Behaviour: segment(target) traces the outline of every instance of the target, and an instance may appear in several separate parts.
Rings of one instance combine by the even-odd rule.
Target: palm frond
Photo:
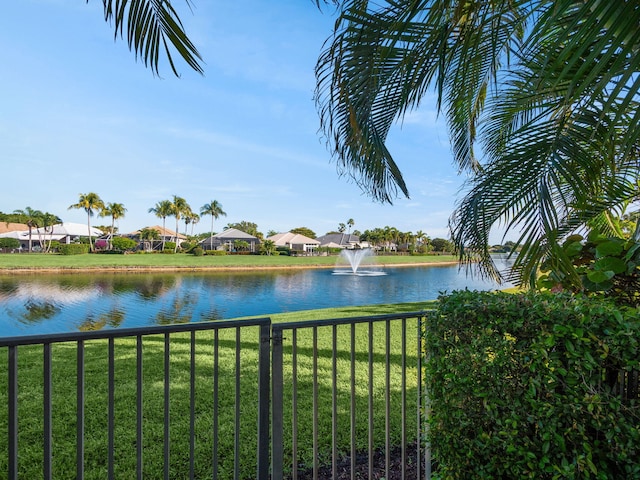
[[[194,71],[203,74],[203,69],[201,64],[202,58],[196,47],[187,36],[181,21],[171,2],[166,0],[103,0],[105,20],[114,24],[115,29],[114,34],[115,38],[126,36],[129,48],[135,52],[137,58],[141,58],[145,65],[150,67],[155,74],[159,76],[160,54],[163,50],[174,75],[179,76],[172,54],[172,47]],[[191,7],[191,0],[185,0],[188,6]]]

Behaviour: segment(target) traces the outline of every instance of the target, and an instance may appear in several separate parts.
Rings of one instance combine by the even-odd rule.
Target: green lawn
[[[52,269],[79,269],[120,268],[147,269],[161,268],[182,269],[217,268],[282,268],[327,267],[335,266],[339,259],[335,256],[320,256],[304,257],[244,255],[204,256],[198,257],[188,254],[136,254],[124,255],[102,254],[66,255],[48,254],[0,254],[0,270],[29,269],[47,268]],[[408,265],[426,263],[437,263],[456,262],[456,257],[449,255],[415,256],[403,255],[385,256],[381,255],[372,260],[377,265]]]
[[[42,470],[42,407],[43,375],[42,346],[19,348],[19,436],[20,478],[40,477]],[[385,438],[384,400],[385,392],[385,324],[378,324],[371,333],[367,324],[356,326],[356,401],[358,450],[366,450],[367,442],[368,381],[373,381],[375,418],[374,435],[376,447],[384,446]],[[75,344],[58,344],[53,347],[53,403],[54,477],[71,478],[75,475],[76,389]],[[86,478],[103,478],[106,466],[107,450],[106,422],[107,374],[107,352],[105,340],[86,341],[85,436]],[[115,341],[116,478],[128,479],[136,471],[136,385],[135,338],[126,338]],[[143,409],[144,413],[144,478],[162,478],[164,404],[163,399],[163,363],[164,345],[162,336],[151,336],[144,339]],[[171,405],[171,478],[187,478],[189,442],[189,336],[184,334],[173,334],[170,345]],[[214,336],[212,332],[198,332],[196,347],[196,478],[211,478],[212,425],[214,420],[213,371]],[[257,383],[257,327],[242,328],[240,366],[241,377],[240,460],[241,478],[252,478],[255,474]],[[234,380],[236,372],[235,331],[224,330],[219,333],[219,372],[220,478],[229,478],[233,471],[234,418],[233,413]],[[298,384],[299,460],[309,466],[314,459],[312,442],[312,330],[306,329],[298,332]],[[331,363],[332,327],[321,327],[317,329],[318,369],[318,434],[320,445],[319,458],[323,463],[330,460],[332,386]],[[338,442],[341,455],[347,454],[349,442],[350,326],[338,326],[337,333]],[[368,315],[429,309],[430,302],[328,309],[273,315],[274,322]],[[399,323],[390,326],[391,352],[391,439],[396,445],[399,439],[400,364],[401,332]],[[415,438],[416,363],[415,320],[410,320],[407,327],[409,333],[407,378],[408,392],[408,433],[410,440]],[[292,336],[285,333],[285,445],[290,444],[291,392]],[[0,431],[7,431],[7,390],[0,390]],[[0,472],[7,472],[7,435],[0,435]],[[374,339],[374,375],[369,378],[367,352],[370,333]],[[7,385],[7,369],[4,360],[0,365],[0,384]],[[0,355],[7,359],[7,348],[1,348]],[[291,451],[287,449],[285,462],[290,460]]]

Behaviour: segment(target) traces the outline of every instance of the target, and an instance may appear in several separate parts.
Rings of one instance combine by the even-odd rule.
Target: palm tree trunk
[[[179,231],[179,218],[177,215],[176,220],[176,229],[175,233],[176,235],[175,240],[175,244],[174,253],[177,253],[178,246],[178,242],[179,238],[178,239]]]
[[[91,233],[90,214],[88,212],[88,233],[89,237],[90,251],[92,252],[94,251],[91,234]]]
[[[112,243],[112,240],[114,232],[115,219],[112,215],[112,219],[111,230],[109,236],[109,243],[108,247],[110,251],[111,250],[113,249]]]
[[[212,215],[211,223],[210,240],[210,249],[213,250],[213,236],[214,220],[214,216]]]
[[[165,247],[166,233],[166,217],[162,217],[163,219],[163,223],[162,242],[162,250],[163,252]]]

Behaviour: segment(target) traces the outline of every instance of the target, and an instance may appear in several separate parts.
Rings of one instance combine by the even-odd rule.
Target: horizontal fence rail
[[[105,478],[155,478],[269,478],[269,349],[270,319],[199,323],[143,328],[5,338],[0,339],[0,350],[6,350],[7,364],[0,363],[0,375],[8,388],[1,404],[4,435],[0,439],[0,463],[0,478]],[[241,469],[241,445],[253,445],[254,459],[251,471]]]

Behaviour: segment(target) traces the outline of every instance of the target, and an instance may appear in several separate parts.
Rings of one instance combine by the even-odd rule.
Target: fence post
[[[281,328],[274,327],[272,330],[272,473],[271,480],[282,480],[283,476],[283,354],[282,343],[283,337]]]
[[[269,361],[270,347],[270,337],[271,324],[260,325],[260,341],[258,365],[259,370],[258,389],[259,393],[258,418],[258,441],[257,478],[261,480],[267,480],[269,477],[269,434],[270,388],[269,383],[271,366]]]

